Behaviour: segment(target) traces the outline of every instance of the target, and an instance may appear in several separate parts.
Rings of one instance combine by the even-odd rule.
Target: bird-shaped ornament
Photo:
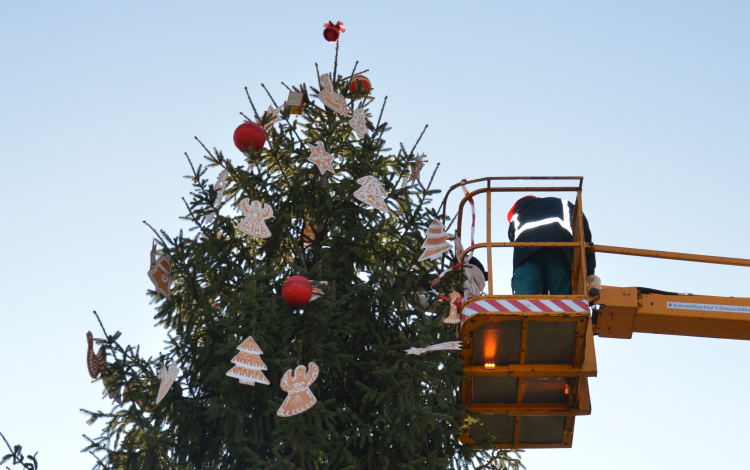
[[[310,385],[317,379],[319,372],[319,367],[314,362],[310,362],[308,366],[308,370],[302,365],[296,367],[293,374],[291,369],[287,370],[283,376],[280,383],[280,388],[289,394],[285,400],[277,411],[277,415],[281,417],[290,417],[301,413],[311,408],[318,401],[310,390]]]
[[[308,160],[317,166],[321,175],[325,175],[326,171],[328,171],[332,174],[336,174],[332,164],[334,156],[327,152],[323,143],[319,141],[314,147],[312,144],[307,144],[311,154]]]
[[[345,116],[349,116],[349,112],[346,100],[342,95],[334,91],[331,79],[329,75],[324,73],[320,75],[320,81],[322,89],[318,95],[318,98],[329,108],[337,113]]]
[[[157,405],[166,395],[173,383],[179,373],[179,369],[176,364],[172,364],[168,369],[162,363],[158,376],[160,380],[160,384],[156,401]]]
[[[391,213],[385,202],[388,195],[379,180],[375,176],[369,175],[356,180],[362,186],[354,192],[354,196],[359,200],[385,213]]]
[[[238,224],[237,228],[244,233],[255,237],[264,239],[270,237],[271,233],[266,224],[265,221],[273,217],[273,210],[271,206],[267,204],[261,205],[260,201],[254,201],[250,202],[249,198],[244,198],[240,203],[240,209],[246,217]]]
[[[365,136],[369,135],[369,131],[366,125],[366,113],[365,108],[359,108],[354,111],[350,120],[349,124],[352,128],[357,134],[360,139],[361,139]]]
[[[152,244],[152,249],[150,253],[150,268],[148,272],[148,275],[155,287],[156,292],[162,295],[168,300],[169,300],[171,296],[170,291],[172,279],[171,276],[171,260],[169,255],[162,255],[156,258],[156,247],[155,240]]]
[[[103,344],[95,355],[94,351],[93,336],[91,332],[87,332],[86,336],[88,345],[87,356],[87,361],[88,371],[92,379],[96,379],[101,374],[106,363],[106,351]]]

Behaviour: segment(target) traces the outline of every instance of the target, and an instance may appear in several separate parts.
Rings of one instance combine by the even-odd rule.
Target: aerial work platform
[[[459,395],[470,413],[470,425],[461,437],[463,443],[482,445],[489,443],[500,449],[572,447],[575,416],[591,414],[588,378],[598,374],[593,336],[628,338],[635,332],[741,339],[750,339],[750,299],[684,295],[641,288],[603,287],[589,291],[586,281],[586,252],[598,252],[742,266],[750,266],[750,260],[684,254],[594,245],[585,242],[583,234],[582,177],[492,177],[463,182],[450,188],[443,201],[443,224],[447,219],[447,202],[452,192],[460,187],[465,193],[458,206],[456,234],[461,239],[463,220],[468,206],[472,211],[472,242],[457,262],[464,263],[467,254],[485,253],[487,262],[488,294],[465,300],[459,309],[461,319],[459,334],[463,347],[464,375],[469,379],[461,384]],[[575,197],[572,225],[574,242],[526,243],[495,242],[492,235],[492,194],[509,192],[533,193],[568,193]],[[574,248],[571,267],[572,295],[495,295],[493,285],[493,250],[528,246]],[[486,198],[485,235],[483,241],[474,243],[475,197]],[[560,186],[557,181],[575,181],[575,185]],[[507,186],[526,182],[535,181],[532,186]]]

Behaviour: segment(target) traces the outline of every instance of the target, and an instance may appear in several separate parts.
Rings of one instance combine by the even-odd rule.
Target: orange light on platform
[[[496,367],[495,363],[489,363],[489,362],[484,364],[484,369],[488,369],[491,370],[496,368]]]
[[[564,392],[566,395],[569,394],[569,384],[567,383],[565,384],[565,388]]]

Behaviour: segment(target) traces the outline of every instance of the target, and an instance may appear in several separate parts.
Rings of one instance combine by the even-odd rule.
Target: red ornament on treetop
[[[303,276],[295,275],[297,276],[292,276],[285,281],[282,287],[282,296],[287,303],[295,307],[299,307],[308,303],[312,296],[312,286],[309,280]]]
[[[252,122],[245,122],[238,126],[234,133],[233,139],[236,146],[240,151],[244,152],[243,147],[247,149],[254,149],[257,153],[263,147],[266,139],[264,129],[259,125]]]
[[[363,94],[368,92],[371,87],[371,83],[369,79],[363,75],[355,75],[352,79],[349,85],[350,92],[356,93],[359,86]]]
[[[346,30],[342,27],[343,23],[339,21],[335,24],[330,21],[326,24],[324,24],[324,38],[329,42],[337,42],[339,38],[340,33],[346,32],[344,31]]]

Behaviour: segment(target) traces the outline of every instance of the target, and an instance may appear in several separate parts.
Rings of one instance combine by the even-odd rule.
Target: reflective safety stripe
[[[519,237],[524,231],[542,226],[558,223],[558,224],[573,236],[573,232],[571,224],[571,215],[567,200],[561,199],[562,206],[563,219],[556,217],[552,217],[536,221],[526,223],[521,226],[520,222],[519,222],[517,213],[513,215],[511,222],[514,223],[515,233],[515,240],[518,240]]]

